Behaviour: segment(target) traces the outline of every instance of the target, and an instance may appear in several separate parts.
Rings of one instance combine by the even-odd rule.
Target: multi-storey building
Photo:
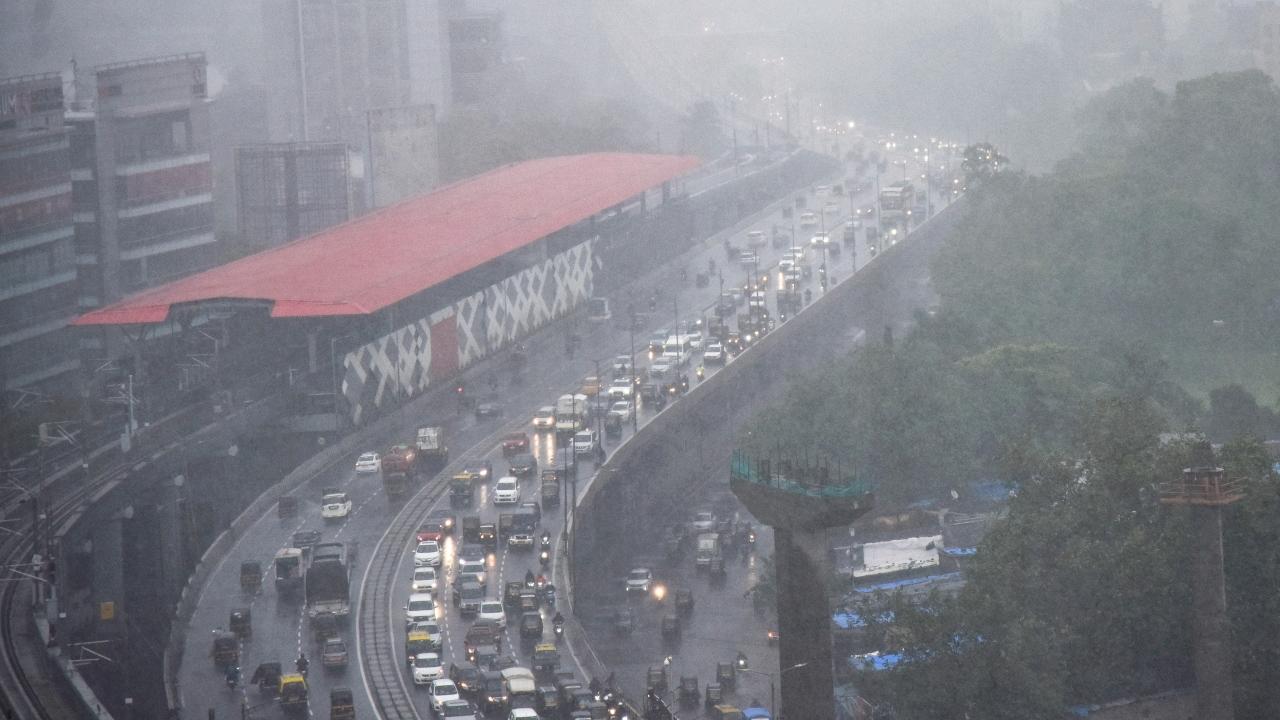
[[[73,242],[72,193],[61,75],[54,73],[0,80],[0,389],[37,386],[76,370],[79,365],[70,332],[64,328],[77,313],[75,252]]]
[[[236,147],[236,179],[239,228],[245,251],[255,252],[274,247],[344,222],[349,218],[350,200],[348,150],[344,143],[283,143]]]
[[[70,127],[71,172],[81,309],[86,311],[109,303],[138,290],[206,268],[226,259],[213,229],[213,198],[205,56],[201,52],[100,66],[93,69],[92,102],[76,102],[66,118]],[[93,350],[96,339],[85,337],[83,346]]]

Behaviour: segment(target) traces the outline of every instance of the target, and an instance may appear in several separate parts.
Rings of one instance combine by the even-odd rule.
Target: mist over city
[[[1280,701],[1280,251],[1280,4],[1267,0],[538,0],[9,0],[0,4],[0,702],[3,718],[509,720],[1221,720],[1274,717]]]

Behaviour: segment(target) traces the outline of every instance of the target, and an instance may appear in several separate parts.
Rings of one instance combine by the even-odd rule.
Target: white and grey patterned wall
[[[592,239],[525,269],[428,316],[397,329],[346,354],[344,361],[342,392],[347,401],[352,422],[360,425],[374,409],[395,405],[426,390],[432,383],[450,378],[460,370],[515,341],[548,322],[569,313],[592,296],[596,238]]]

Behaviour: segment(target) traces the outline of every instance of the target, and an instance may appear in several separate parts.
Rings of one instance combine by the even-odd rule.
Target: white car
[[[434,541],[424,541],[418,543],[414,553],[414,562],[416,567],[427,566],[435,567],[440,565],[441,561],[441,550],[438,542]]]
[[[481,602],[479,611],[477,617],[477,621],[489,621],[501,628],[506,628],[506,613],[502,602],[497,600],[485,600]]]
[[[365,452],[360,455],[355,464],[355,469],[358,474],[366,474],[379,472],[381,467],[379,454],[372,452]]]
[[[637,593],[648,593],[653,579],[652,572],[647,568],[635,568],[630,571],[626,580],[625,589],[628,594]]]
[[[717,342],[713,342],[705,349],[703,357],[704,363],[724,363],[726,358],[724,349],[721,343]]]
[[[496,484],[494,494],[494,504],[518,504],[520,500],[520,493],[519,482],[517,478],[510,476],[499,478]]]
[[[757,248],[764,247],[767,243],[765,232],[758,230],[747,231],[746,238],[746,243],[748,247]]]
[[[819,248],[826,247],[831,245],[831,241],[828,233],[822,232],[818,232],[810,239],[810,244],[812,247]]]
[[[614,400],[630,398],[634,390],[634,380],[629,376],[624,376],[615,379],[608,389],[608,396]]]
[[[618,417],[623,422],[630,420],[631,414],[631,404],[626,401],[620,401],[612,404],[607,415]]]
[[[799,224],[801,229],[807,229],[819,226],[819,221],[817,215],[812,212],[805,212],[800,215]]]
[[[615,376],[625,375],[629,372],[633,363],[630,355],[619,355],[614,358],[612,362],[612,371]]]
[[[423,567],[415,567],[411,585],[411,590],[415,593],[425,592],[432,593],[436,591],[438,587],[438,578],[436,569],[434,567],[427,566]]]
[[[597,444],[596,434],[594,430],[583,430],[576,433],[573,437],[573,446],[575,455],[585,455],[594,452]]]
[[[511,709],[509,714],[506,720],[540,720],[540,717],[534,709],[525,707]]]
[[[485,584],[486,580],[486,562],[482,559],[464,559],[459,561],[458,570],[458,576],[469,575],[476,576],[479,584]]]
[[[444,672],[441,659],[437,653],[420,653],[415,656],[413,666],[413,680],[416,685],[430,685],[433,681],[443,678]]]
[[[701,331],[691,331],[686,335],[686,339],[690,347],[696,350],[700,350],[703,346],[704,342],[704,338]]]
[[[751,268],[759,263],[759,258],[755,252],[743,252],[739,254],[739,263],[744,267]]]
[[[532,423],[533,427],[536,431],[547,431],[554,430],[555,426],[555,406],[544,406],[539,408],[533,417]]]
[[[436,607],[433,596],[429,593],[414,593],[409,596],[408,603],[405,609],[406,613],[406,624],[436,619]]]
[[[440,715],[443,711],[443,706],[445,702],[460,699],[460,694],[458,689],[452,680],[446,678],[442,678],[433,681],[428,687],[428,693],[430,697],[433,711],[436,715]]]
[[[346,518],[350,513],[352,509],[352,504],[346,493],[339,492],[335,493],[330,493],[323,496],[321,514],[323,519],[328,520],[334,520]]]
[[[701,511],[696,514],[692,525],[694,532],[707,532],[713,530],[716,525],[716,518],[713,512]]]

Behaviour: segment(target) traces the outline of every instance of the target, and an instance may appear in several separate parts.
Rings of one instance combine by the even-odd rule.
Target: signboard
[[[99,603],[99,619],[103,621],[110,621],[114,619],[115,615],[115,605],[113,601],[104,601]]]
[[[55,74],[47,77],[0,88],[0,120],[7,120],[63,110],[63,98],[61,77]]]

